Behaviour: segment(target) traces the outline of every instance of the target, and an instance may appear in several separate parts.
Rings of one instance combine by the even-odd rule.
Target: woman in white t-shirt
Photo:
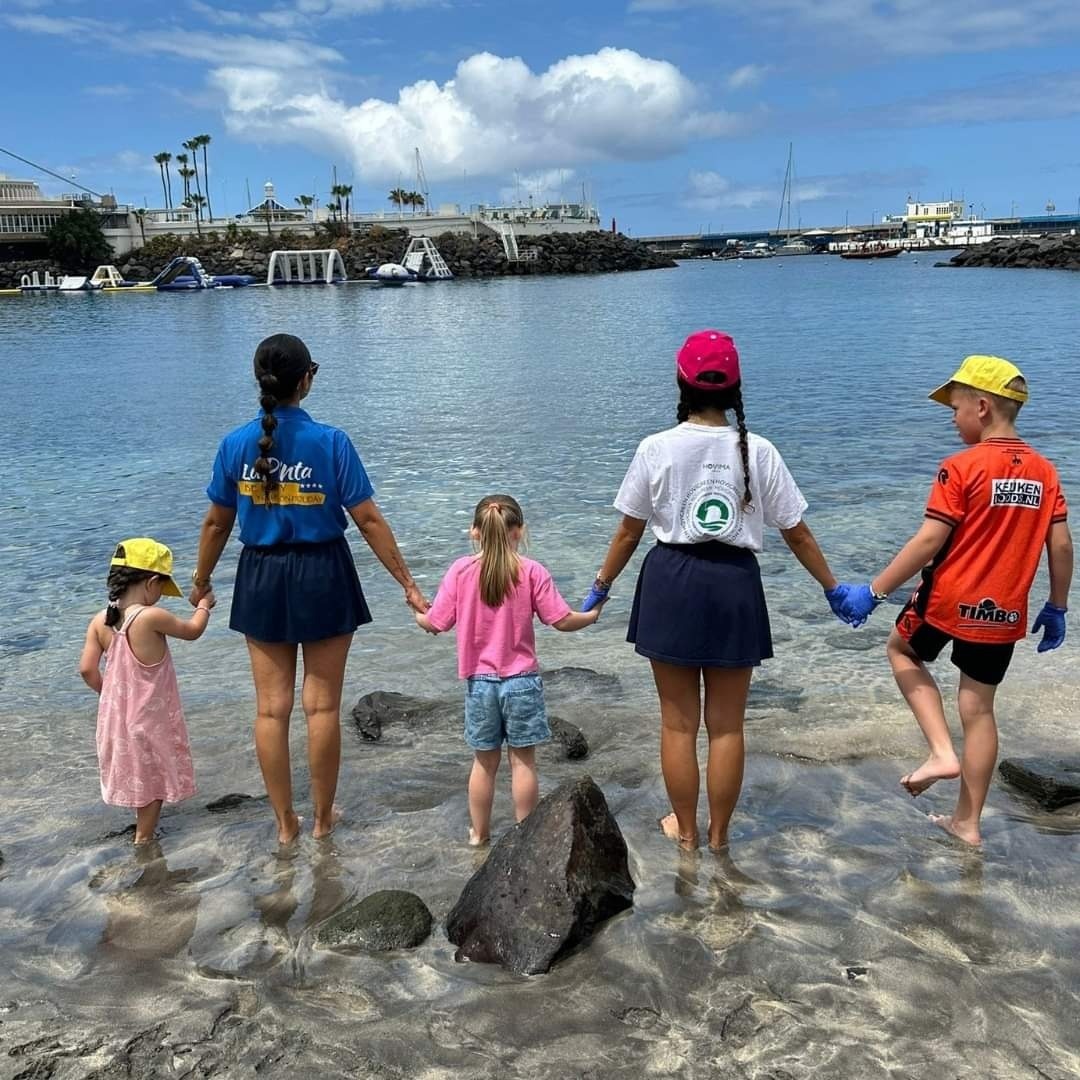
[[[623,515],[584,610],[601,599],[627,564],[648,525],[658,540],[641,565],[627,637],[652,664],[661,710],[661,767],[673,811],[660,822],[665,834],[685,847],[697,847],[699,776],[696,746],[702,711],[701,687],[704,682],[704,713],[709,742],[706,784],[709,809],[708,844],[716,850],[726,843],[729,822],[740,792],[744,765],[743,724],[752,669],[773,655],[768,613],[755,552],[762,551],[764,526],[777,527],[794,555],[824,589],[836,615],[848,621],[841,608],[844,594],[803,517],[807,504],[778,451],[768,441],[746,430],[738,355],[733,339],[718,331],[706,330],[690,335],[677,355],[678,426],[647,437],[639,446],[613,504]]]

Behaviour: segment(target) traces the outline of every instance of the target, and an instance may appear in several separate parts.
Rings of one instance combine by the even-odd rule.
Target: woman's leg
[[[686,847],[696,847],[698,843],[697,808],[699,789],[699,775],[697,757],[697,736],[700,725],[701,709],[700,690],[701,668],[675,665],[651,660],[653,675],[660,701],[661,719],[661,768],[673,813],[662,821],[664,833]]]
[[[474,761],[470,775],[468,787],[469,808],[471,824],[469,842],[473,846],[478,846],[487,842],[490,836],[490,823],[495,787],[495,781],[502,754],[501,749],[474,751]]]
[[[525,819],[535,807],[539,797],[539,786],[535,760],[535,746],[527,747],[508,747],[508,755],[511,768],[511,790],[515,813],[515,820],[519,822]]]
[[[705,694],[704,714],[709,743],[706,780],[709,809],[708,845],[718,851],[727,841],[728,825],[741,791],[745,758],[743,728],[752,668],[706,668],[704,672]]]
[[[137,820],[134,840],[134,844],[144,844],[153,840],[162,808],[162,800],[156,800],[136,809]]]
[[[299,830],[299,821],[293,807],[289,745],[289,726],[295,691],[297,645],[285,643],[267,643],[246,637],[256,694],[255,740],[257,755],[269,799],[277,821],[279,842],[288,843],[295,839]]]
[[[314,814],[313,837],[320,838],[331,833],[338,816],[334,804],[339,772],[341,747],[340,710],[344,675],[348,653],[353,637],[351,633],[303,644],[304,671],[302,689],[302,704],[306,716],[308,732],[308,752]]]

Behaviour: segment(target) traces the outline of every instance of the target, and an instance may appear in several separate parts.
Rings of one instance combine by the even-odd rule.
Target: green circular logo
[[[703,531],[710,534],[719,534],[724,532],[731,526],[733,515],[733,508],[728,500],[722,498],[712,497],[701,501],[695,509],[694,516],[698,527]]]

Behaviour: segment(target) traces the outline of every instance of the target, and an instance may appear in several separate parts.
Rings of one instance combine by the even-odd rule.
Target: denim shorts
[[[475,750],[498,750],[505,742],[512,747],[525,748],[549,740],[551,735],[546,713],[541,676],[535,672],[502,678],[495,675],[477,675],[467,679],[466,690],[464,736],[468,745]]]

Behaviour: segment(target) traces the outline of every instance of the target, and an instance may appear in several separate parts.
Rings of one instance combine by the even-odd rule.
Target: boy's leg
[[[508,746],[508,755],[511,768],[511,789],[516,821],[520,822],[530,814],[538,802],[539,790],[538,777],[535,762],[535,746],[521,747]]]
[[[696,847],[698,843],[697,810],[699,791],[699,772],[697,758],[697,737],[701,717],[701,668],[674,665],[652,660],[651,665],[660,702],[661,720],[661,766],[665,784],[673,812],[662,819],[661,826],[665,834],[685,847]]]
[[[469,840],[470,845],[477,846],[487,842],[490,836],[490,823],[495,787],[495,781],[501,757],[501,749],[474,751],[474,761],[470,775],[468,787],[469,808],[471,824]]]
[[[746,704],[752,673],[752,668],[729,669],[709,668],[704,670],[705,694],[705,722],[709,739],[706,781],[709,810],[708,843],[710,848],[718,851],[727,841],[728,825],[741,791],[745,757],[743,731]]]
[[[958,696],[958,705],[964,733],[960,792],[956,808],[951,818],[935,815],[933,820],[954,835],[972,845],[978,845],[981,841],[979,823],[997,759],[998,741],[994,709],[996,686],[979,682],[967,675],[962,673]]]
[[[136,827],[134,843],[141,844],[150,842],[153,838],[156,831],[162,807],[162,800],[156,800],[136,809]]]
[[[894,628],[887,643],[887,653],[897,685],[915,717],[930,747],[930,755],[921,766],[901,778],[900,782],[913,797],[919,795],[939,779],[956,778],[960,773],[960,764],[955,752],[946,720],[940,691],[930,672],[909,643]]]
[[[301,698],[308,728],[308,753],[314,816],[312,835],[316,838],[328,836],[341,816],[334,803],[339,774],[341,750],[340,710],[344,673],[353,634],[345,634],[303,644],[304,671]]]
[[[257,756],[269,799],[277,821],[279,843],[291,843],[299,832],[300,823],[293,807],[289,747],[289,724],[294,700],[297,646],[293,644],[267,643],[248,637],[247,641],[256,695],[255,741]]]

